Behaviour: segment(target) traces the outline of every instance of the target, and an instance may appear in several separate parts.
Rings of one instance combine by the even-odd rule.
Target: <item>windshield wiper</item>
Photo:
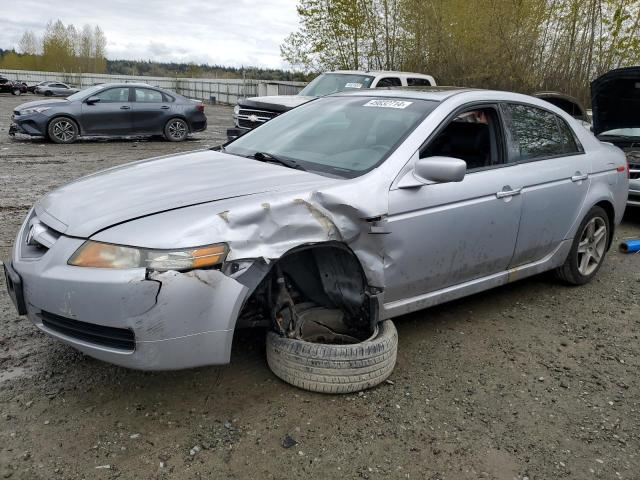
[[[296,162],[296,161],[275,156],[272,154],[265,152],[261,152],[259,151],[248,157],[253,158],[259,161],[267,162],[272,163],[276,163],[284,166],[290,168],[306,171],[306,169]]]

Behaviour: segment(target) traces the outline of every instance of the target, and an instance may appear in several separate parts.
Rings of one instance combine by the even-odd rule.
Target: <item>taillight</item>
[[[629,180],[630,178],[630,165],[629,160],[627,157],[626,169],[625,166],[621,166],[617,167],[617,172],[621,173],[626,171],[627,177]]]
[[[197,104],[196,106],[196,110],[199,112],[204,113],[205,108],[204,104]]]

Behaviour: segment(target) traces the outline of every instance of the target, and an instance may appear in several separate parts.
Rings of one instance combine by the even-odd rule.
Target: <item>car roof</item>
[[[373,75],[375,76],[380,75],[409,75],[416,76],[431,77],[431,75],[414,72],[395,71],[375,70],[336,70],[334,71],[329,71],[324,73],[339,74],[350,74]]]
[[[400,87],[398,88],[381,88],[353,91],[344,91],[333,94],[330,96],[368,96],[394,98],[408,98],[422,100],[428,100],[441,102],[455,95],[466,92],[477,91],[477,89],[454,87],[424,87],[414,88]]]

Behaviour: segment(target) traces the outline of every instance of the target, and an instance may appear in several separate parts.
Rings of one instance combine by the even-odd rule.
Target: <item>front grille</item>
[[[629,171],[630,173],[630,179],[634,180],[639,179],[640,179],[640,164],[631,164],[629,165],[630,169]]]
[[[238,121],[238,126],[242,128],[246,128],[251,129],[255,128],[258,126],[263,124],[265,122],[253,122],[249,120],[239,118]]]
[[[250,109],[240,109],[238,115],[243,116],[250,117],[248,116],[254,115],[263,121],[274,118],[274,117],[278,116],[278,113],[269,111],[258,110]]]
[[[55,243],[59,238],[61,234],[44,223],[33,213],[27,221],[22,235],[21,258],[38,258],[44,255]]]
[[[135,349],[135,339],[133,331],[128,329],[109,327],[80,321],[67,318],[44,311],[42,311],[40,315],[44,326],[54,331],[67,336],[98,345],[121,350],[132,351]]]

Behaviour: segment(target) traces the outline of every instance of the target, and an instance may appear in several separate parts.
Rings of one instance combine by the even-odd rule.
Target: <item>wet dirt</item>
[[[613,248],[592,284],[570,289],[546,274],[397,319],[399,342],[398,364],[389,382],[361,394],[337,396],[308,393],[282,383],[266,367],[263,330],[237,332],[230,366],[151,374],[131,371],[93,360],[45,336],[16,314],[0,278],[0,478],[35,479],[359,478],[472,479],[640,479],[640,338],[640,255],[624,255]],[[24,137],[7,137],[12,108],[34,97],[0,96],[0,259],[6,259],[19,226],[32,203],[49,190],[85,174],[138,159],[213,146],[223,141],[231,116],[230,107],[206,106],[210,129],[181,144],[152,140],[100,140],[62,146]],[[623,238],[640,236],[640,210],[629,210],[616,235],[616,244]]]

